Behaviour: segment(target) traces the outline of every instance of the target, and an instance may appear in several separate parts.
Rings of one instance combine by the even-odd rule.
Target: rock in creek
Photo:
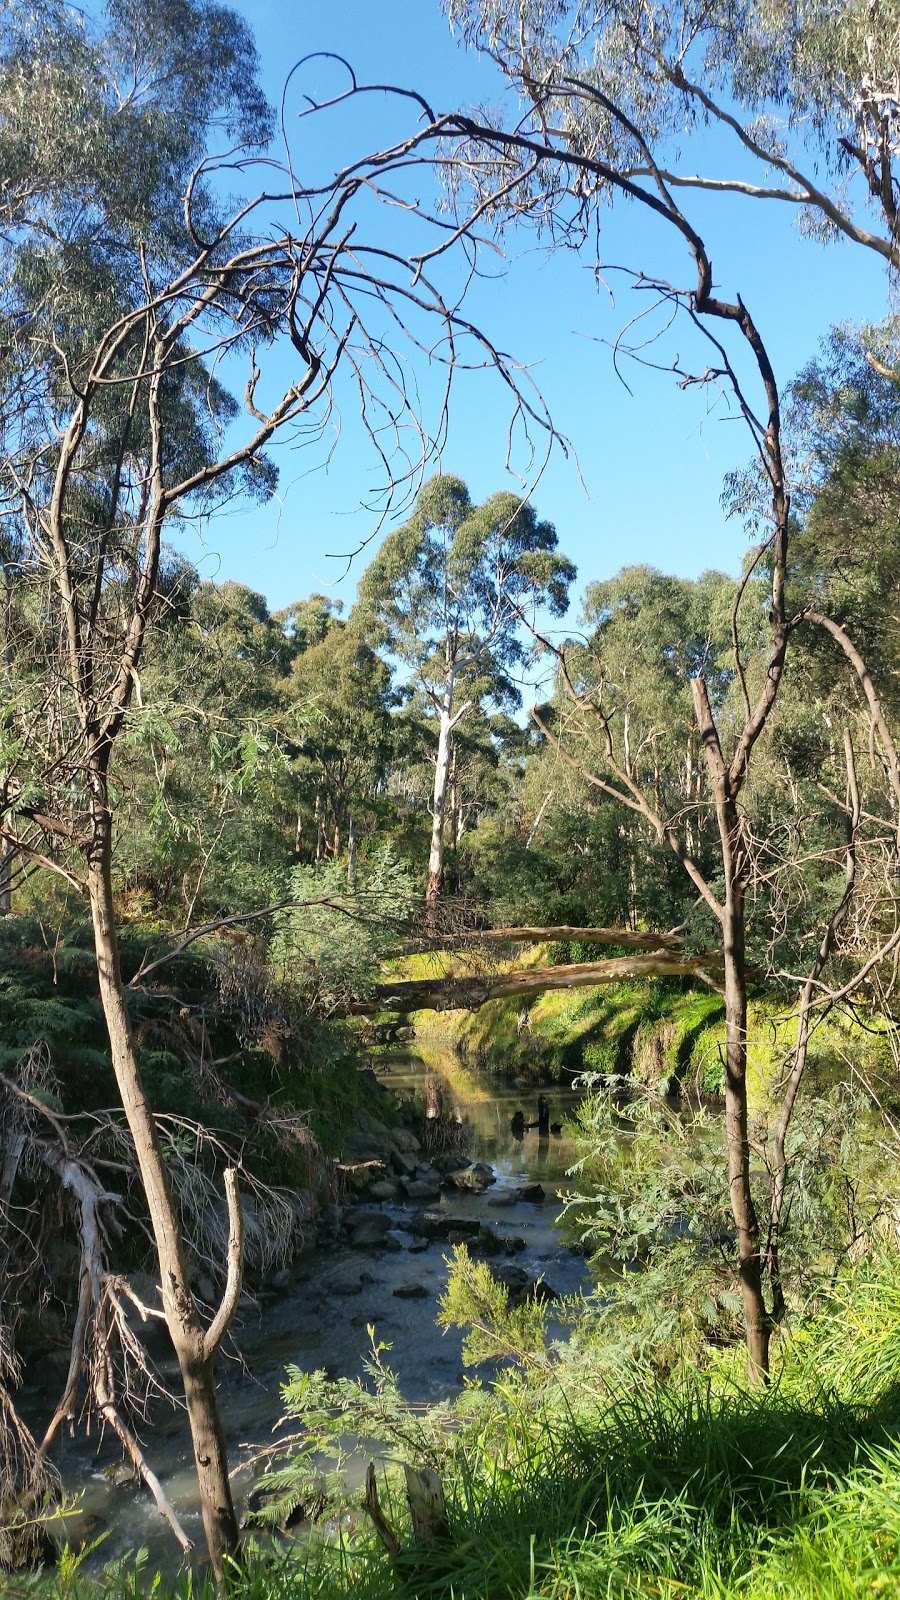
[[[381,1202],[397,1200],[401,1192],[400,1184],[393,1179],[383,1178],[371,1184],[368,1190],[368,1197]]]
[[[526,1245],[525,1239],[517,1236],[508,1236],[495,1233],[488,1225],[482,1224],[477,1238],[472,1241],[472,1247],[484,1255],[513,1254],[525,1249]]]
[[[349,1191],[354,1194],[366,1194],[373,1183],[386,1177],[384,1163],[378,1158],[372,1157],[353,1163],[345,1163],[338,1166],[337,1171]]]
[[[482,1224],[478,1218],[454,1217],[448,1213],[431,1211],[418,1211],[413,1214],[408,1224],[410,1231],[427,1239],[448,1239],[451,1233],[470,1238],[478,1234]]]
[[[448,1174],[470,1166],[469,1157],[457,1151],[436,1151],[431,1158],[431,1163],[441,1174]]]
[[[495,1280],[507,1289],[510,1306],[518,1306],[529,1300],[544,1302],[558,1299],[556,1291],[543,1279],[534,1280],[524,1268],[511,1264],[490,1265],[490,1271]]]
[[[440,1199],[440,1185],[437,1177],[432,1178],[412,1178],[403,1180],[403,1189],[408,1199],[421,1202]]]
[[[363,1288],[373,1282],[372,1276],[359,1263],[340,1261],[320,1275],[318,1286],[327,1292],[346,1297],[361,1293]]]
[[[492,1167],[482,1162],[477,1162],[449,1175],[444,1182],[458,1189],[481,1193],[497,1181]]]
[[[386,1235],[391,1227],[391,1217],[378,1211],[370,1213],[361,1213],[351,1219],[349,1227],[349,1241],[352,1248],[383,1248]]]
[[[404,1299],[419,1299],[428,1297],[430,1291],[420,1282],[415,1281],[401,1284],[393,1289],[393,1296]]]
[[[536,1204],[542,1204],[546,1198],[545,1190],[539,1181],[522,1187],[516,1192],[515,1198],[519,1201]]]

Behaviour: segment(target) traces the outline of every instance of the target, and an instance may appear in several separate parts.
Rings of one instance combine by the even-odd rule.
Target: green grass
[[[287,1552],[259,1553],[233,1583],[232,1600],[411,1600],[440,1595],[464,1600],[579,1600],[636,1595],[706,1600],[755,1600],[900,1594],[900,1456],[879,1422],[832,1398],[807,1407],[779,1392],[716,1396],[709,1385],[685,1383],[684,1389],[620,1395],[593,1426],[580,1420],[558,1421],[537,1438],[532,1425],[511,1429],[507,1449],[460,1467],[449,1486],[453,1547],[418,1552],[409,1542],[394,1563],[365,1538],[337,1547],[308,1547],[301,1560]],[[147,1595],[212,1596],[205,1583],[154,1586],[148,1572],[119,1570],[98,1590],[73,1572],[43,1586],[43,1594],[81,1600],[100,1592],[115,1600]],[[14,1583],[9,1595],[34,1594],[34,1587]],[[399,1501],[386,1499],[390,1516],[400,1522]]]

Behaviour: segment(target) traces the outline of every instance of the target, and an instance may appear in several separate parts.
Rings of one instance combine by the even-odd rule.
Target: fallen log
[[[352,1003],[347,1009],[346,1015],[370,1015],[380,1011],[409,1012],[419,1010],[477,1009],[491,1000],[521,996],[535,996],[547,990],[595,986],[627,980],[667,976],[694,976],[719,989],[721,957],[714,953],[693,957],[679,956],[663,948],[654,952],[618,957],[596,962],[571,964],[498,973],[396,981],[379,985],[369,998]]]
[[[624,949],[650,952],[663,949],[678,952],[682,948],[678,933],[658,933],[611,927],[580,927],[568,925],[545,926],[514,926],[495,928],[470,928],[407,939],[393,947],[390,954],[399,955],[460,948],[473,945],[519,943],[562,942],[576,941],[587,944],[614,945]]]

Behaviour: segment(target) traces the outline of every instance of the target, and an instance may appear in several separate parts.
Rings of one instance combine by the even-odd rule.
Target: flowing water
[[[433,1401],[459,1393],[464,1379],[458,1331],[441,1332],[435,1325],[436,1302],[446,1281],[448,1246],[439,1239],[410,1255],[412,1202],[385,1204],[399,1249],[355,1251],[345,1246],[314,1250],[297,1264],[284,1291],[241,1314],[234,1330],[230,1357],[219,1361],[221,1399],[231,1459],[237,1465],[252,1447],[269,1441],[281,1415],[280,1388],[288,1362],[307,1370],[325,1369],[330,1377],[360,1375],[369,1347],[369,1325],[391,1349],[387,1359],[409,1401]],[[580,1097],[571,1090],[547,1089],[553,1133],[522,1126],[537,1119],[537,1091],[483,1080],[448,1053],[427,1065],[411,1051],[381,1059],[379,1077],[398,1098],[435,1113],[431,1125],[463,1146],[468,1157],[491,1164],[498,1180],[484,1193],[457,1192],[428,1207],[482,1220],[504,1235],[518,1236],[526,1245],[514,1258],[534,1278],[542,1276],[558,1294],[576,1293],[586,1280],[583,1260],[564,1246],[556,1226],[560,1192],[578,1152],[562,1127]],[[81,1431],[63,1443],[58,1459],[67,1489],[82,1493],[81,1513],[67,1525],[67,1538],[75,1546],[105,1535],[90,1564],[98,1567],[140,1546],[148,1548],[152,1565],[175,1571],[178,1553],[146,1490],[110,1481],[121,1455],[110,1441],[85,1440]],[[202,1550],[202,1533],[188,1434],[183,1412],[157,1406],[141,1437],[145,1450],[188,1534]],[[538,1181],[548,1197],[542,1205],[520,1201],[515,1191]],[[236,1475],[236,1497],[241,1504],[252,1487],[251,1473]],[[428,1291],[422,1298],[398,1297],[393,1291],[416,1284]],[[160,1363],[168,1380],[177,1388],[177,1368],[171,1356]]]

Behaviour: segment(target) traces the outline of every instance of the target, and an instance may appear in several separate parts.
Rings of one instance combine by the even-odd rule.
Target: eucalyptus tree
[[[438,475],[422,486],[411,519],[387,536],[360,583],[357,624],[377,645],[404,664],[414,687],[424,696],[437,726],[431,838],[426,885],[426,902],[434,909],[442,888],[447,797],[453,730],[473,707],[492,703],[509,708],[519,701],[512,675],[525,661],[524,624],[543,607],[556,617],[564,615],[575,567],[557,551],[557,536],[552,524],[539,520],[533,507],[509,492],[497,493],[477,508],[461,478]]]
[[[329,430],[345,370],[382,462],[390,456],[387,415],[408,474],[410,430],[427,462],[432,443],[385,348],[385,330],[431,345],[440,326],[449,382],[461,343],[475,337],[480,361],[497,367],[514,392],[516,378],[499,354],[449,307],[427,272],[416,273],[384,243],[364,243],[377,193],[388,206],[398,198],[381,181],[394,156],[381,154],[300,191],[295,160],[264,166],[275,191],[228,199],[256,171],[272,129],[246,24],[210,0],[111,1],[107,12],[82,14],[49,0],[36,7],[13,0],[0,24],[0,155],[4,170],[0,283],[6,337],[2,354],[2,511],[22,553],[11,604],[15,680],[4,722],[0,766],[6,775],[0,829],[22,872],[53,870],[89,902],[111,1058],[140,1173],[159,1263],[162,1306],[185,1386],[209,1557],[220,1580],[238,1537],[212,1364],[241,1293],[241,1213],[235,1172],[225,1175],[231,1225],[222,1302],[208,1326],[192,1293],[181,1228],[156,1121],[143,1084],[118,947],[113,855],[119,788],[117,753],[140,701],[144,651],[165,600],[160,581],[163,535],[239,496],[266,497],[277,479],[265,447],[278,435],[313,446]],[[307,99],[297,122],[302,139],[319,109]],[[276,343],[287,353],[279,378],[268,363]],[[225,385],[243,377],[241,404]]]
[[[365,818],[376,822],[396,745],[392,710],[396,700],[389,668],[346,622],[330,615],[327,628],[318,640],[310,628],[307,647],[298,651],[281,689],[280,725],[284,730],[290,754],[290,771],[296,818],[295,849],[298,856],[338,859],[343,843],[348,853],[348,875],[353,876],[356,852]]]
[[[283,687],[295,646],[261,596],[238,583],[202,583],[187,562],[165,559],[160,572],[160,611],[145,650],[139,703],[132,704],[118,759],[123,791],[118,810],[114,879],[117,888],[178,925],[229,913],[248,911],[275,899],[293,840],[293,789]]]
[[[795,211],[804,230],[824,239],[840,237],[875,252],[894,268],[900,265],[900,219],[896,166],[900,148],[900,6],[893,0],[862,6],[834,0],[812,7],[775,0],[672,0],[576,0],[570,5],[527,0],[444,0],[451,24],[495,61],[525,102],[524,138],[537,124],[548,138],[564,138],[588,188],[631,185],[633,198],[659,200],[658,186],[783,203]]]

